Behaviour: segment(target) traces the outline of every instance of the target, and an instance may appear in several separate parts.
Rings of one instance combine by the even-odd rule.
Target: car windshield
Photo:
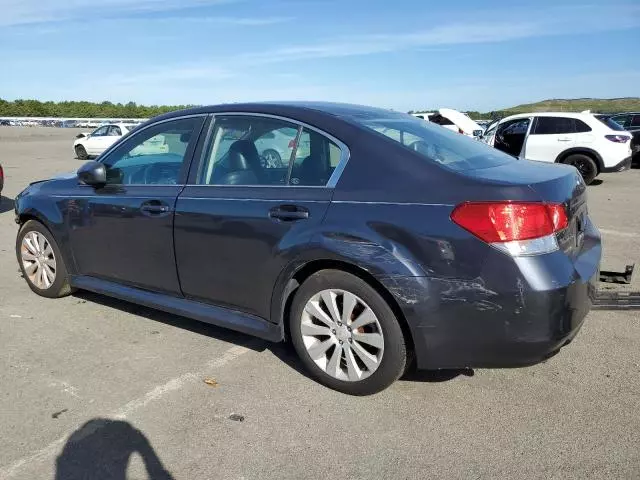
[[[455,171],[462,171],[494,167],[517,160],[513,157],[505,154],[483,143],[437,125],[425,122],[410,116],[391,112],[383,114],[363,113],[359,112],[348,115],[351,120],[377,133],[385,136],[397,142],[406,148],[416,152],[428,160]]]

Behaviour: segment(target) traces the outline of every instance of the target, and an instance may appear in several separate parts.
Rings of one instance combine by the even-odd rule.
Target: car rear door
[[[574,146],[576,142],[576,128],[575,119],[566,117],[537,116],[527,140],[524,157],[530,160],[535,160],[549,162],[555,162],[559,155],[566,150]]]
[[[291,259],[309,242],[322,221],[329,205],[335,183],[334,167],[345,155],[346,147],[337,140],[310,127],[280,118],[235,113],[216,115],[209,129],[207,144],[201,146],[200,162],[193,162],[189,177],[189,183],[177,199],[174,232],[177,266],[183,294],[188,298],[252,314],[266,319],[270,317],[271,296],[278,276]],[[270,149],[268,132],[293,129],[297,132],[290,158],[282,158],[283,166],[277,168],[257,156],[256,140],[260,138],[260,150]]]

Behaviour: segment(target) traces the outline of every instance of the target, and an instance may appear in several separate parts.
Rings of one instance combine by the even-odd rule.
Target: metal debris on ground
[[[229,419],[233,421],[237,421],[242,422],[246,419],[245,418],[243,415],[237,414],[234,413],[229,416]]]
[[[640,292],[616,291],[598,291],[592,307],[593,310],[625,310],[640,309]]]

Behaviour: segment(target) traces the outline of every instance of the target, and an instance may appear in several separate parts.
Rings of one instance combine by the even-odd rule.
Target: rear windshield
[[[486,168],[502,165],[516,160],[515,158],[497,150],[479,141],[434,124],[425,122],[408,115],[391,112],[382,114],[366,112],[359,112],[349,115],[349,118],[357,123],[397,142],[406,148],[416,152],[428,160],[455,171],[462,171]]]
[[[603,118],[597,117],[599,120],[613,130],[618,131],[625,131],[624,127],[617,123],[617,122],[610,118]]]

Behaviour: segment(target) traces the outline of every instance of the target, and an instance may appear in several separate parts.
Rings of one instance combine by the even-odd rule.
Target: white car
[[[513,115],[491,124],[482,136],[480,140],[514,156],[531,160],[569,164],[574,166],[579,170],[587,184],[591,183],[600,172],[617,172],[629,169],[631,164],[631,135],[626,131],[615,130],[588,113],[552,112],[540,112]]]
[[[471,137],[478,137],[483,133],[484,129],[469,117],[465,114],[456,110],[447,108],[442,108],[437,111],[439,112],[429,115],[429,121],[435,123],[453,131]]]
[[[135,128],[135,125],[120,123],[112,123],[101,126],[89,134],[80,134],[78,138],[74,142],[74,150],[77,158],[82,160],[99,155],[114,143]]]

